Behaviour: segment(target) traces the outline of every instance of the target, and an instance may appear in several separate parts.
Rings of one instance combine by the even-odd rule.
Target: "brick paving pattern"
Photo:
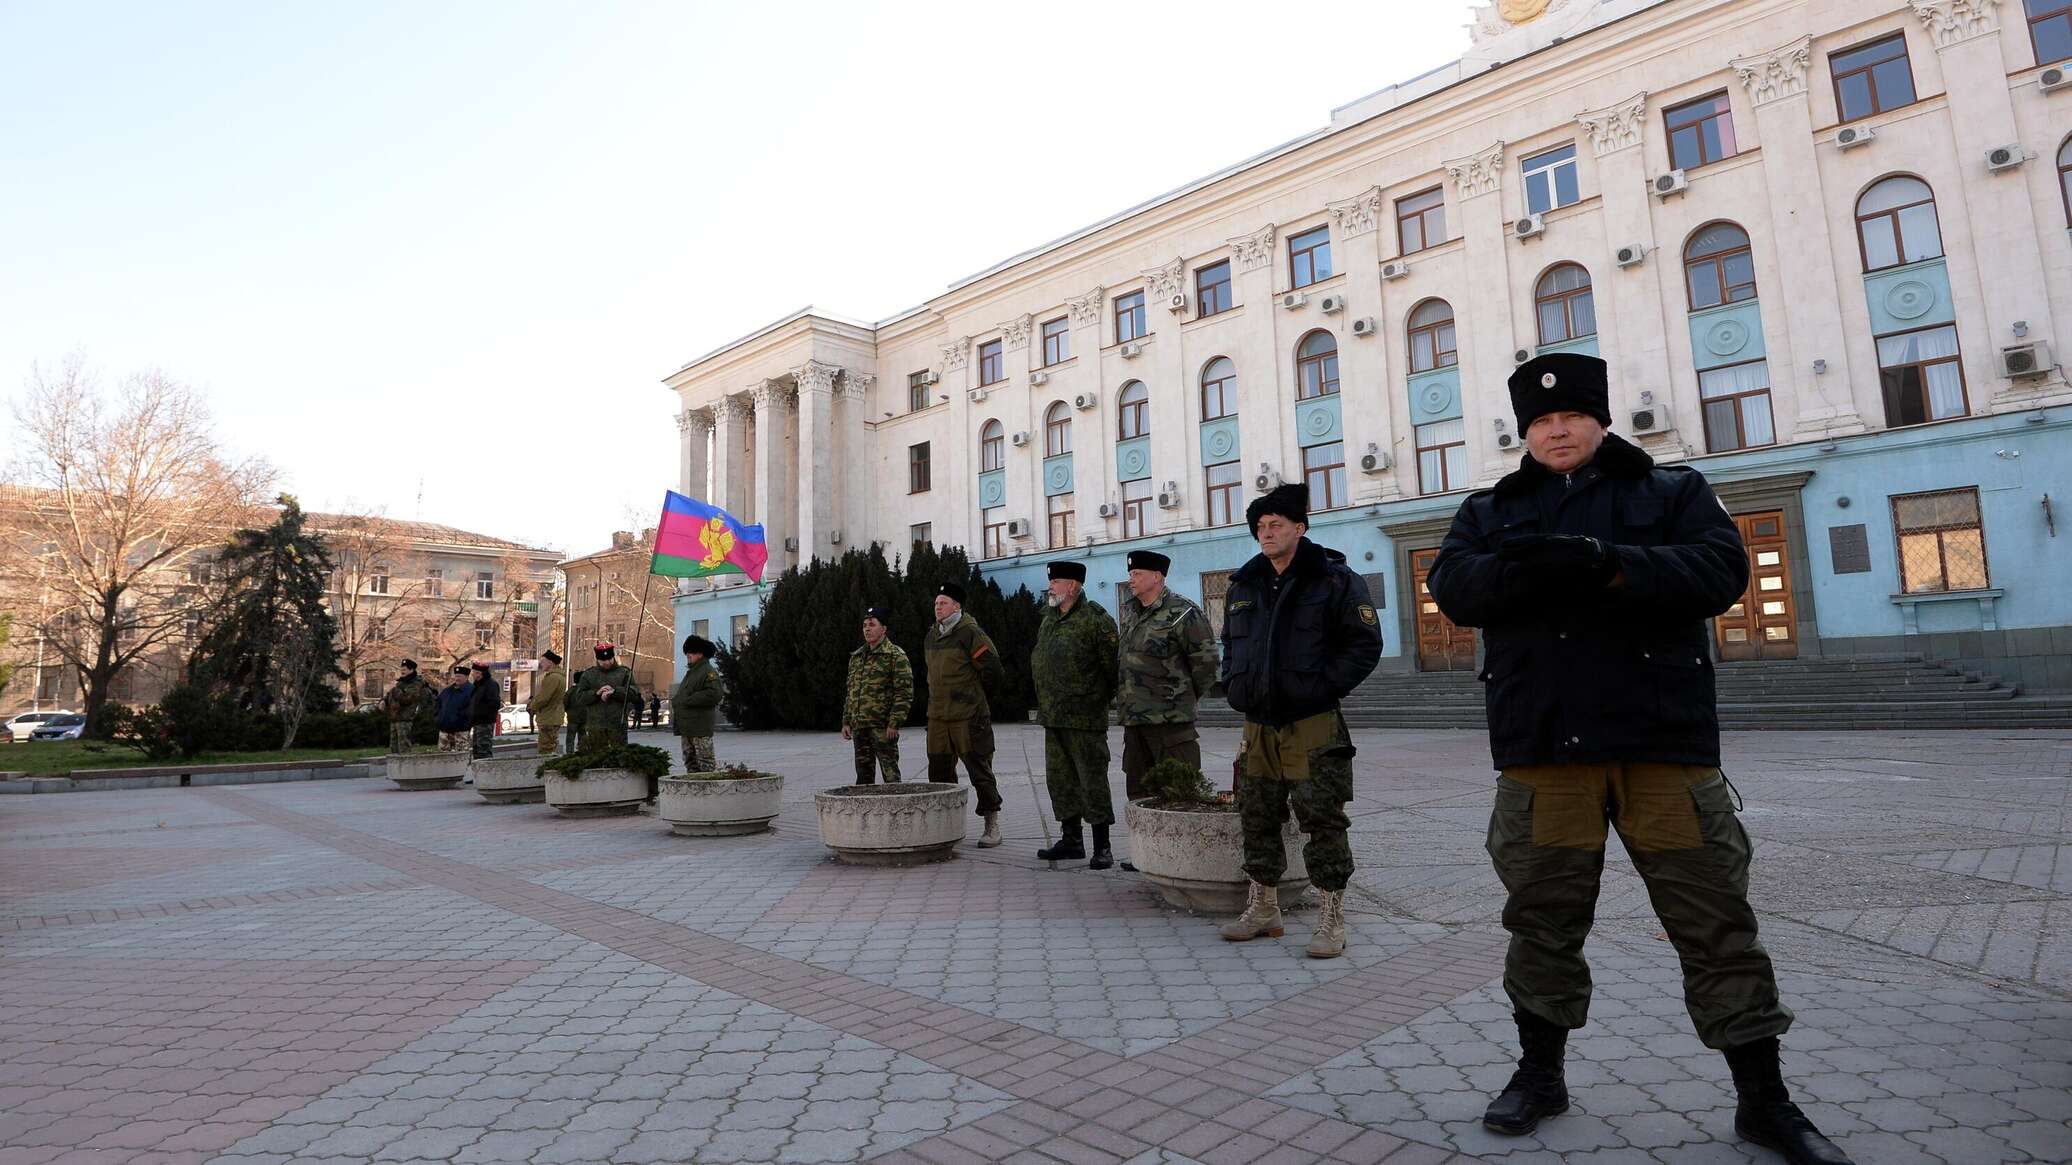
[[[563,820],[540,806],[488,807],[468,789],[406,795],[377,780],[0,798],[0,1163],[827,1162],[1191,1165],[1473,1161],[1734,1162],[1775,1159],[1735,1141],[1725,1065],[1691,1036],[1673,954],[1615,843],[1590,951],[1598,989],[1591,1023],[1570,1042],[1571,1112],[1515,1140],[1485,1133],[1479,1112],[1511,1071],[1512,1028],[1501,988],[1500,890],[1481,848],[1491,778],[1477,733],[1360,733],[1348,957],[1304,960],[1310,912],[1293,912],[1287,939],[1230,945],[1123,871],[1045,870],[1032,851],[1054,833],[1029,770],[1042,754],[1035,730],[1000,729],[1008,846],[909,871],[837,867],[818,843],[810,794],[849,780],[848,751],[831,735],[726,735],[723,754],[787,774],[786,810],[774,835],[676,839],[650,818]],[[1759,850],[1753,890],[1798,1023],[1786,1040],[1786,1069],[1814,1118],[1861,1161],[1983,1163],[2072,1159],[2072,953],[2067,940],[2072,733],[1737,735],[1727,745]],[[1213,769],[1235,740],[1205,741]]]

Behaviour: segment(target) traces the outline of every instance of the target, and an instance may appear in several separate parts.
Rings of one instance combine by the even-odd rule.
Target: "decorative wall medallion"
[[[1026,314],[1016,319],[1008,321],[999,325],[1003,337],[1005,349],[1010,351],[1024,349],[1027,345],[1033,323],[1033,316]]]
[[[1716,356],[1729,356],[1742,350],[1747,345],[1750,334],[1749,329],[1743,321],[1729,318],[1717,321],[1706,330],[1704,342],[1708,350]]]
[[[1503,171],[1505,142],[1499,141],[1480,153],[1466,158],[1449,161],[1444,164],[1456,187],[1457,197],[1464,199],[1494,192],[1500,189]]]
[[[1752,103],[1758,106],[1805,93],[1810,62],[1810,36],[1765,54],[1734,60],[1730,62],[1744,86]]]
[[[1337,231],[1342,237],[1367,233],[1376,229],[1379,223],[1383,197],[1379,188],[1374,188],[1346,201],[1328,204]]]
[[[1126,481],[1149,476],[1149,461],[1148,450],[1140,445],[1129,445],[1119,450],[1118,457],[1119,478]]]
[[[1067,301],[1072,323],[1078,327],[1098,323],[1105,296],[1104,289],[1098,287],[1084,295]]]
[[[960,369],[966,365],[971,349],[971,338],[967,336],[940,346],[944,372]]]
[[[981,474],[980,481],[979,499],[981,507],[989,508],[1004,504],[1005,497],[1004,478],[997,473]]]
[[[1233,256],[1239,270],[1246,271],[1256,269],[1271,262],[1274,256],[1274,246],[1276,235],[1276,227],[1270,224],[1257,231],[1228,240],[1233,249]]]
[[[1584,113],[1577,119],[1588,131],[1597,157],[1640,145],[1642,138],[1642,127],[1645,119],[1647,94],[1643,92],[1605,109]]]
[[[1435,416],[1446,412],[1451,408],[1454,398],[1454,390],[1451,384],[1443,380],[1436,380],[1421,387],[1417,393],[1417,405],[1424,414]]]
[[[1143,272],[1147,285],[1145,290],[1147,302],[1156,302],[1182,292],[1185,272],[1184,260],[1177,258],[1167,265]]]
[[[1998,31],[2000,27],[1999,0],[1910,0],[1911,5],[1938,51],[1972,39]]]
[[[1237,435],[1234,429],[1227,428],[1216,428],[1205,432],[1203,443],[1205,455],[1218,461],[1227,460],[1234,456],[1237,448]]]
[[[1055,459],[1045,467],[1046,483],[1052,491],[1060,491],[1070,488],[1072,481],[1072,464],[1068,456]]]
[[[1938,297],[1930,284],[1915,278],[1894,283],[1887,291],[1885,297],[1885,309],[1895,319],[1910,320],[1924,315],[1936,306]]]
[[[1309,409],[1301,418],[1301,427],[1305,436],[1313,438],[1322,438],[1327,436],[1336,428],[1338,419],[1335,410],[1324,406]]]

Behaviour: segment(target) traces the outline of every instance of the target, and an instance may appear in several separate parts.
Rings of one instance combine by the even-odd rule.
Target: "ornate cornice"
[[[1147,301],[1154,301],[1166,298],[1183,291],[1185,272],[1184,259],[1176,258],[1170,264],[1142,272],[1147,282],[1145,290]]]
[[[1729,62],[1743,84],[1752,104],[1759,106],[1806,93],[1810,63],[1810,36],[1766,53]]]
[[[748,420],[752,407],[750,394],[724,396],[715,405],[715,418],[731,425],[738,425]]]
[[[1084,295],[1067,301],[1072,323],[1076,325],[1088,325],[1098,322],[1105,297],[1105,289],[1097,287]]]
[[[1999,0],[1910,0],[1910,5],[1924,26],[1936,48],[1941,50],[2000,30]]]
[[[1248,271],[1269,264],[1273,259],[1276,228],[1272,223],[1254,232],[1229,239],[1229,244],[1233,249],[1233,258],[1239,271]]]
[[[836,391],[839,396],[849,399],[863,399],[877,379],[875,375],[857,372],[850,370],[843,370],[840,384]]]
[[[694,434],[700,439],[709,434],[714,427],[715,419],[712,409],[696,409],[679,413],[676,418],[679,433]]]
[[[1033,322],[1033,317],[1027,313],[1016,319],[1004,322],[998,325],[1002,333],[1005,350],[1011,351],[1025,348],[1028,343]]]
[[[1337,231],[1342,238],[1371,232],[1379,227],[1383,197],[1377,186],[1349,200],[1327,204]]]
[[[1589,133],[1596,155],[1600,157],[1637,146],[1641,143],[1646,110],[1647,95],[1644,91],[1613,106],[1579,115],[1578,121]]]
[[[810,359],[791,370],[797,390],[803,392],[831,393],[836,376],[843,371],[840,367]]]
[[[1455,185],[1457,197],[1463,199],[1496,192],[1501,188],[1504,162],[1505,142],[1500,140],[1480,153],[1464,158],[1445,162],[1444,166]]]
[[[751,396],[757,417],[779,414],[792,407],[794,392],[792,388],[776,380],[769,380],[751,386]]]
[[[967,363],[971,350],[972,340],[968,335],[947,344],[940,345],[943,369],[946,372],[963,368]]]

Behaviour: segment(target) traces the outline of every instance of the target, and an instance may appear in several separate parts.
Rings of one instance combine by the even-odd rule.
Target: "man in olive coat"
[[[687,772],[713,772],[718,770],[714,740],[718,706],[724,697],[724,683],[712,658],[717,648],[711,641],[695,634],[684,639],[685,669],[671,696],[672,731],[681,739],[684,765]]]
[[[437,693],[418,673],[418,666],[414,660],[404,659],[401,663],[401,675],[382,698],[382,706],[390,725],[389,751],[394,754],[409,753],[412,747],[411,734],[418,713],[436,700]]]
[[[533,719],[540,755],[552,755],[556,750],[566,717],[565,699],[567,691],[566,678],[561,669],[561,656],[550,649],[542,653],[535,686],[526,706]]]
[[[1036,853],[1042,861],[1087,859],[1081,821],[1092,827],[1095,850],[1088,866],[1102,870],[1114,864],[1108,832],[1115,818],[1108,776],[1110,757],[1107,733],[1117,682],[1118,629],[1106,610],[1084,594],[1085,563],[1060,560],[1049,565],[1049,603],[1041,619],[1030,663],[1038,707],[1038,720],[1045,726],[1046,782],[1060,830],[1059,842]]]
[[[992,640],[962,608],[967,592],[956,582],[944,582],[933,601],[935,622],[924,635],[924,660],[928,682],[928,722],[927,749],[930,782],[956,784],[956,764],[963,761],[977,795],[977,811],[984,820],[984,830],[976,845],[985,849],[1001,845],[998,817],[1002,801],[991,763],[995,749],[987,690],[999,686],[1005,671]]]
[[[590,751],[626,743],[630,711],[642,700],[632,670],[616,660],[615,645],[602,641],[593,648],[597,663],[582,673],[572,694],[573,709],[581,717],[583,748]]]
[[[1741,598],[1751,570],[1736,525],[1703,476],[1688,466],[1660,467],[1641,449],[1609,433],[1607,366],[1595,357],[1560,353],[1528,361],[1509,380],[1513,407],[1529,451],[1518,470],[1463,502],[1428,579],[1431,597],[1455,624],[1483,628],[1488,719],[1497,784],[1487,847],[1509,895],[1501,918],[1511,937],[1504,978],[1522,1046],[1520,1068],[1483,1117],[1490,1130],[1518,1136],[1568,1107],[1563,1067],[1566,1034],[1586,1023],[1592,984],[1582,950],[1593,921],[1608,829],[1616,828],[1683,966],[1686,1004],[1702,1042],[1724,1053],[1740,1097],[1734,1126],[1745,1139],[1777,1149],[1791,1162],[1831,1165],[1847,1160],[1792,1102],[1780,1076],[1779,1038],[1791,1025],[1747,895],[1751,848],[1721,766],[1708,622]]]
[[[848,664],[842,735],[853,742],[857,784],[874,784],[881,772],[886,783],[900,783],[899,730],[910,710],[913,696],[913,670],[904,652],[889,636],[890,611],[879,607],[867,608],[860,627],[864,643],[852,652]]]

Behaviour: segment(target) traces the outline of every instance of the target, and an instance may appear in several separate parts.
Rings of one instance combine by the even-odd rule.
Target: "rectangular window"
[[[985,558],[996,558],[1005,555],[1005,508],[997,506],[981,510],[982,536],[982,553]]]
[[[2072,59],[2072,0],[2024,0],[2037,64],[2043,65]]]
[[[1949,325],[1877,338],[1881,383],[1888,426],[1898,427],[1965,415],[1968,409],[1956,328]]]
[[[1342,441],[1307,447],[1302,450],[1304,479],[1309,488],[1312,510],[1328,510],[1343,505],[1349,500],[1344,463],[1344,447]]]
[[[1152,492],[1150,479],[1146,478],[1121,483],[1122,499],[1121,505],[1122,533],[1123,538],[1143,537],[1146,532],[1145,523]]]
[[[1443,187],[1439,187],[1397,200],[1400,254],[1408,255],[1447,241]]]
[[[1572,143],[1524,159],[1522,163],[1528,213],[1538,214],[1578,202],[1580,198],[1576,146]]]
[[[1048,507],[1049,547],[1055,549],[1070,547],[1076,539],[1076,515],[1074,495],[1067,493],[1051,496],[1047,501]]]
[[[390,590],[390,579],[389,568],[384,565],[376,565],[370,568],[370,573],[367,579],[367,593],[377,595],[387,595]]]
[[[1895,33],[1889,37],[1831,55],[1830,63],[1840,120],[1847,122],[1911,104],[1916,100],[1904,33]]]
[[[426,595],[430,598],[443,598],[444,576],[443,569],[429,569],[426,573]]]
[[[979,345],[979,382],[981,386],[989,385],[1001,382],[1004,378],[1003,341],[996,339]]]
[[[1692,169],[1733,156],[1737,151],[1728,95],[1723,92],[1667,109],[1664,115],[1668,134],[1671,166],[1678,169]]]
[[[480,600],[493,600],[495,596],[495,576],[493,571],[481,571],[476,574],[476,597]]]
[[[731,617],[730,625],[734,649],[738,651],[746,646],[750,637],[749,616],[745,614],[737,614]]]
[[[1140,291],[1115,298],[1114,304],[1115,338],[1117,343],[1138,339],[1147,334],[1147,324],[1144,292]]]
[[[1420,492],[1424,494],[1446,493],[1465,488],[1469,484],[1464,420],[1458,418],[1415,427]]]
[[[922,442],[909,447],[909,493],[928,492],[931,487],[931,463],[930,442]]]
[[[920,523],[910,525],[909,538],[910,544],[918,546],[932,547],[932,523]]]
[[[1214,315],[1233,307],[1231,291],[1231,264],[1226,260],[1199,269],[1196,273],[1196,318]]]
[[[1891,497],[1902,589],[1909,594],[1986,589],[1989,585],[1978,488],[1967,488]]]
[[[908,374],[908,403],[909,411],[921,411],[928,407],[929,399],[927,379],[928,371],[925,370]]]
[[[1206,521],[1209,526],[1233,525],[1239,514],[1238,501],[1242,484],[1243,474],[1240,462],[1234,460],[1205,466],[1207,514]]]
[[[1069,322],[1066,316],[1044,322],[1041,326],[1042,365],[1046,367],[1060,363],[1070,358],[1070,339]]]
[[[1708,370],[1698,373],[1708,451],[1721,452],[1774,444],[1770,386],[1766,361],[1760,361]]]
[[[493,627],[490,623],[478,621],[474,628],[474,642],[477,650],[489,650],[493,645]]]
[[[1288,244],[1292,287],[1301,288],[1330,277],[1333,273],[1328,224],[1289,237]]]
[[[710,619],[698,619],[693,621],[692,633],[702,637],[709,637],[710,633]]]
[[[433,620],[425,620],[421,622],[419,645],[425,648],[436,648],[440,643],[442,639],[438,622]]]
[[[386,640],[386,622],[382,619],[370,619],[368,639],[372,642],[381,642]]]

